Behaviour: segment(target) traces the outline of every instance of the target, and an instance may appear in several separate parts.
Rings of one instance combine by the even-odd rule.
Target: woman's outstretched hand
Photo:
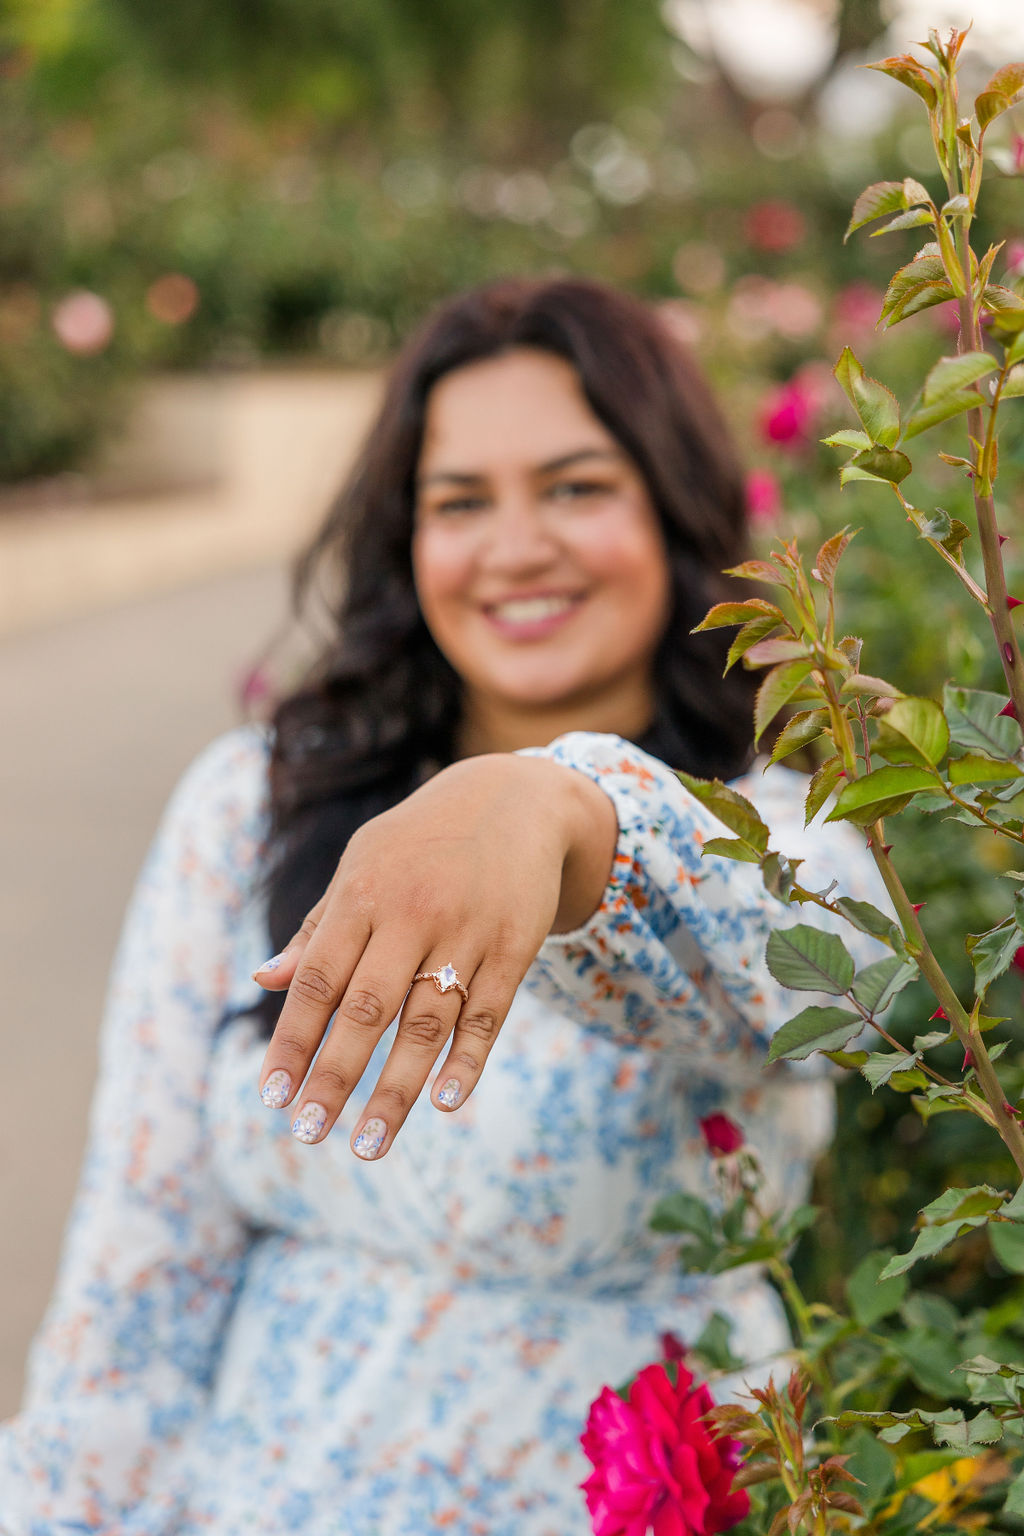
[[[497,754],[466,759],[446,768],[394,808],[368,822],[352,837],[328,888],[283,952],[253,974],[262,987],[289,992],[263,1062],[260,1094],[270,1107],[293,1106],[293,1134],[311,1143],[326,1136],[358,1083],[381,1036],[400,1012],[395,1041],[351,1141],[354,1153],[369,1160],[387,1152],[447,1042],[447,1054],[431,1095],[436,1107],[450,1111],[466,1100],[480,1075],[518,986],[548,933],[569,931],[586,920],[599,904],[610,871],[617,835],[616,813],[608,795],[582,773],[546,759]],[[415,974],[441,971],[452,965],[469,998],[453,987],[442,993],[430,979],[413,982]],[[299,1097],[295,1097],[334,1014],[334,1026]]]

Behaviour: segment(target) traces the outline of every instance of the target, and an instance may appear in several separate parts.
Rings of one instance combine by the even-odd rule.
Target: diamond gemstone
[[[455,971],[451,964],[447,964],[438,972],[438,977],[442,991],[446,991],[451,989],[457,985],[457,976]]]

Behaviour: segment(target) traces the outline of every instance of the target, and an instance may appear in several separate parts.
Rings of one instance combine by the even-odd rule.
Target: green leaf
[[[813,664],[813,657],[808,651],[807,645],[801,641],[780,636],[763,640],[749,648],[744,659],[744,665],[751,669],[763,666],[772,666],[781,662],[799,659],[806,659]]]
[[[811,672],[813,664],[810,659],[795,659],[780,664],[767,673],[758,690],[755,703],[755,732],[754,741],[756,745],[764,731],[781,709],[797,691]]]
[[[937,102],[937,73],[921,64],[911,56],[904,54],[865,66],[879,71],[902,83],[922,98],[930,112],[935,109]]]
[[[937,361],[927,374],[923,388],[922,401],[924,405],[930,405],[945,397],[958,392],[996,369],[997,365],[996,359],[985,351],[972,351],[952,356],[944,356]]]
[[[772,633],[778,626],[778,621],[769,615],[764,617],[752,620],[743,626],[734,639],[728,651],[725,673],[729,670],[752,646]]]
[[[884,679],[860,673],[852,673],[844,681],[839,692],[857,697],[874,697],[897,698],[902,697],[901,690]]]
[[[995,72],[976,99],[974,107],[982,133],[992,121],[1011,106],[1024,87],[1024,63],[1012,63],[1004,66]]]
[[[872,447],[871,439],[866,432],[855,429],[842,429],[821,440],[824,445],[850,448],[858,451]]]
[[[891,450],[900,436],[900,412],[895,396],[879,381],[868,376],[850,348],[845,347],[834,369],[835,376],[856,410],[862,425],[874,444]]]
[[[712,1243],[715,1238],[715,1225],[710,1209],[699,1197],[684,1191],[675,1191],[659,1200],[651,1214],[649,1224],[654,1231],[674,1233],[686,1232]]]
[[[909,475],[913,466],[906,454],[896,450],[879,447],[873,447],[857,454],[851,465],[876,478],[895,484],[899,483]]]
[[[892,917],[888,916],[870,903],[843,897],[836,900],[835,905],[845,918],[857,929],[878,938],[890,941],[895,934],[902,937],[898,926]]]
[[[996,759],[1011,759],[1019,753],[1022,743],[1021,728],[1017,722],[1001,713],[1006,703],[1005,696],[978,690],[970,690],[947,684],[944,689],[944,711],[950,730],[951,740],[958,745],[977,751]]]
[[[920,1053],[945,1043],[952,1038],[950,1032],[942,1029],[915,1036],[913,1042],[914,1050]]]
[[[1003,1507],[1004,1513],[1014,1516],[1024,1517],[1024,1471],[1021,1471],[1010,1484]]]
[[[732,1354],[729,1343],[733,1329],[733,1324],[723,1313],[715,1312],[708,1321],[700,1334],[693,1343],[692,1349],[701,1355],[716,1370],[737,1370],[744,1362]]]
[[[916,208],[897,215],[880,228],[871,231],[870,237],[874,238],[887,233],[929,224],[935,226],[935,216],[930,208]]]
[[[875,183],[866,188],[857,198],[853,208],[850,221],[844,236],[844,243],[853,232],[876,219],[908,208],[907,198],[902,181]]]
[[[809,784],[805,802],[805,826],[808,826],[824,805],[844,774],[841,758],[837,755],[826,760],[813,774]]]
[[[982,935],[968,935],[966,945],[975,969],[975,984],[978,997],[983,997],[991,983],[1008,969],[1018,948],[1024,943],[1024,935],[1011,917]]]
[[[750,599],[742,602],[728,602],[715,605],[690,633],[695,633],[725,626],[744,624],[749,620],[761,617],[773,616],[776,624],[784,623],[784,615],[778,607],[760,599]]]
[[[881,817],[894,813],[908,803],[918,791],[935,788],[935,774],[923,768],[908,766],[896,766],[878,769],[844,786],[835,805],[826,818],[826,822],[844,819],[865,827]]]
[[[1009,1223],[1001,1223],[991,1222],[988,1227],[989,1242],[995,1256],[1005,1269],[1014,1274],[1024,1274],[1024,1227]]]
[[[1004,326],[1008,325],[1013,329],[1019,329],[1024,320],[1024,299],[1011,288],[998,284],[987,284],[982,293],[982,303]]]
[[[776,929],[769,937],[766,949],[766,961],[771,974],[783,985],[794,990],[806,990],[841,995],[846,993],[854,979],[854,961],[839,936],[808,925],[798,924],[791,927]]]
[[[1024,394],[1024,365],[1018,364],[1010,369],[1006,377],[999,398],[1004,399],[1019,397]]]
[[[1005,1202],[1000,1209],[999,1214],[1005,1219],[1024,1224],[1024,1182],[1017,1189],[1010,1199]]]
[[[736,861],[760,864],[762,856],[755,848],[741,839],[732,839],[716,837],[707,840],[702,847],[702,856],[714,855],[728,858]]]
[[[746,561],[725,570],[724,574],[744,579],[785,586],[789,584],[787,576],[779,566],[768,561],[754,559]]]
[[[902,1276],[883,1282],[879,1277],[892,1255],[890,1251],[869,1253],[856,1267],[846,1283],[846,1292],[854,1318],[863,1328],[870,1328],[883,1318],[898,1310],[907,1292],[909,1282]]]
[[[829,722],[829,715],[827,709],[813,709],[794,715],[787,723],[776,739],[770,758],[770,763],[775,763],[794,752],[805,747],[822,735]]]
[[[911,296],[927,285],[939,285],[947,291],[945,296],[952,296],[952,289],[945,271],[945,267],[937,247],[932,246],[927,254],[920,253],[909,263],[898,269],[890,281],[883,301],[881,319],[891,319],[894,312],[905,305]]]
[[[762,853],[767,851],[769,830],[751,803],[719,780],[704,780],[677,769],[677,776],[686,788],[724,825]]]
[[[851,461],[840,468],[839,475],[840,488],[844,488],[847,484],[860,482],[877,484],[885,484],[889,482],[861,467]]]
[[[1006,782],[1022,776],[1022,769],[1014,763],[998,761],[976,753],[968,753],[961,757],[950,760],[947,771],[949,782],[954,785]]]
[[[811,1005],[781,1026],[772,1039],[767,1061],[805,1059],[814,1052],[842,1049],[863,1029],[863,1020],[859,1014],[833,1006]]]
[[[926,698],[904,697],[895,702],[880,721],[875,750],[889,761],[899,763],[912,763],[921,766],[935,766],[944,757],[949,745],[950,732],[942,711],[936,703]]]
[[[871,1086],[873,1092],[880,1086],[890,1084],[896,1075],[912,1074],[915,1081],[906,1085],[908,1090],[913,1086],[925,1087],[928,1080],[920,1073],[914,1071],[919,1061],[919,1055],[900,1050],[887,1053],[870,1053],[867,1060],[860,1068],[861,1073]]]
[[[903,437],[904,442],[959,414],[982,404],[982,398],[976,390],[966,390],[942,397],[931,405],[919,407],[910,416],[904,428]]]
[[[881,1013],[903,988],[917,978],[918,972],[915,963],[901,959],[897,956],[889,956],[864,968],[857,974],[852,990],[853,998],[871,1013]]]
[[[932,1256],[942,1250],[964,1232],[988,1223],[990,1215],[999,1208],[1002,1198],[1001,1193],[986,1185],[967,1188],[950,1188],[920,1211],[920,1219],[924,1224],[911,1250],[890,1260],[882,1272],[882,1278],[887,1279],[905,1272],[920,1259]]]
[[[890,306],[885,317],[885,328],[887,329],[916,314],[936,305],[952,300],[955,296],[952,286],[947,280],[926,282],[904,289]]]

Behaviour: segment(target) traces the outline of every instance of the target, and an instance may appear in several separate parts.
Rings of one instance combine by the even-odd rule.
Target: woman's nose
[[[558,545],[542,505],[533,494],[519,492],[498,497],[492,517],[488,519],[481,559],[491,569],[509,572],[546,566],[557,556]]]

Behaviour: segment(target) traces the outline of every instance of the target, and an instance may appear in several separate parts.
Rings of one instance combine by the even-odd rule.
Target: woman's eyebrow
[[[619,449],[589,447],[571,451],[536,466],[534,474],[550,474],[586,459],[621,460],[624,456]],[[416,484],[421,489],[438,481],[462,485],[479,483],[487,478],[485,473],[478,471],[439,470],[418,478]]]

